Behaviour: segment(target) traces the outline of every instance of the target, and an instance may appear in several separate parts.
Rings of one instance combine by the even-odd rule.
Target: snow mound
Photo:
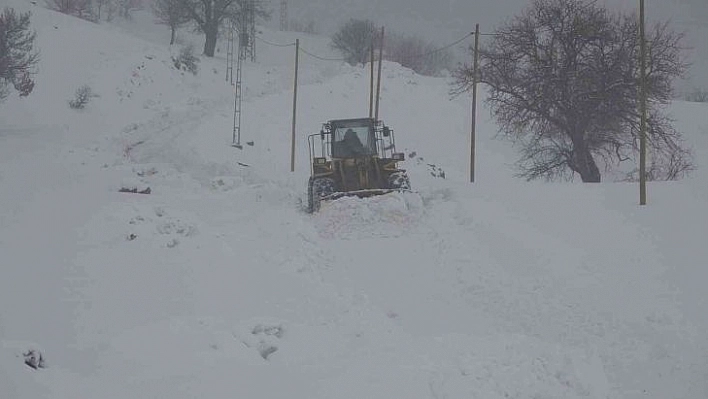
[[[424,213],[424,209],[422,199],[418,194],[409,192],[387,194],[368,198],[344,197],[331,202],[323,203],[319,213],[315,215],[315,225],[321,237],[326,238],[352,239],[357,238],[380,237],[398,237],[404,235],[408,229],[417,225],[420,221]]]

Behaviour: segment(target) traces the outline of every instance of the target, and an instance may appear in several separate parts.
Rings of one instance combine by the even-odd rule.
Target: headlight
[[[404,161],[405,157],[405,154],[403,153],[393,153],[392,155],[392,159],[396,161]]]
[[[318,165],[322,165],[326,164],[326,158],[322,157],[318,157],[314,158],[314,164]]]

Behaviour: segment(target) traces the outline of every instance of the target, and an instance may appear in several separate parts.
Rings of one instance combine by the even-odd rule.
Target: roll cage
[[[395,142],[394,132],[381,121],[376,121],[371,118],[332,120],[323,124],[322,128],[319,133],[308,135],[308,143],[312,166],[319,160],[323,163],[336,159],[371,157],[377,157],[383,159],[396,159]],[[351,128],[364,149],[360,152],[351,151],[347,146],[345,137]]]

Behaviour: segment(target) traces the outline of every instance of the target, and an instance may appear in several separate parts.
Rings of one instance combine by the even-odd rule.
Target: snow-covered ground
[[[708,281],[708,128],[706,104],[674,103],[671,109],[695,154],[699,170],[683,182],[649,184],[649,206],[637,207],[638,187],[633,184],[526,183],[513,178],[514,149],[493,138],[496,128],[481,107],[476,184],[467,183],[469,98],[449,99],[446,79],[421,77],[394,64],[384,63],[381,116],[396,132],[397,145],[410,156],[406,162],[416,192],[363,199],[344,198],[325,205],[317,215],[305,214],[302,204],[309,170],[305,137],[328,119],[361,116],[368,112],[368,70],[301,55],[295,174],[289,171],[293,47],[275,47],[258,41],[258,59],[244,69],[243,140],[255,142],[241,150],[231,147],[233,92],[225,77],[223,50],[213,59],[202,59],[197,77],[172,69],[166,27],[154,28],[145,14],[132,24],[95,25],[16,0],[8,3],[20,10],[31,9],[42,57],[35,92],[27,98],[10,97],[0,108],[0,398],[485,398],[708,398],[708,299],[702,286]],[[298,35],[306,51],[328,58],[335,57],[325,37]],[[67,103],[83,83],[97,94],[83,111],[71,110]],[[260,35],[272,43],[293,43],[296,35],[265,30]],[[44,369],[26,367],[23,355],[32,349],[43,355]],[[149,195],[118,192],[130,187],[152,189]],[[181,31],[182,39],[201,45],[200,38]]]

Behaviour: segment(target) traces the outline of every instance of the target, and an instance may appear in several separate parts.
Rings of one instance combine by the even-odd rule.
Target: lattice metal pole
[[[246,47],[245,38],[246,34],[244,30],[242,25],[239,34],[239,44],[236,68],[236,79],[234,83],[234,91],[235,95],[234,110],[233,146],[242,150],[241,139],[241,118],[242,112],[241,108],[242,104],[242,76],[243,64],[246,57]]]
[[[233,86],[233,75],[234,53],[234,36],[235,24],[233,20],[231,20],[229,26],[229,30],[227,36],[227,56],[226,77],[226,81],[230,81]]]
[[[280,4],[280,30],[283,31],[287,31],[288,29],[288,17],[287,4],[287,0],[282,0]]]
[[[248,20],[249,36],[248,35],[249,43],[249,49],[251,61],[255,63],[256,55],[256,43],[255,36],[256,38],[255,18],[255,14],[256,4],[255,0],[248,0],[249,8],[248,16]]]
[[[255,61],[255,38],[256,34],[255,23],[255,12],[256,2],[253,0],[243,0],[239,21],[239,40],[242,41],[244,50],[246,51],[246,55],[250,57],[251,61]]]

